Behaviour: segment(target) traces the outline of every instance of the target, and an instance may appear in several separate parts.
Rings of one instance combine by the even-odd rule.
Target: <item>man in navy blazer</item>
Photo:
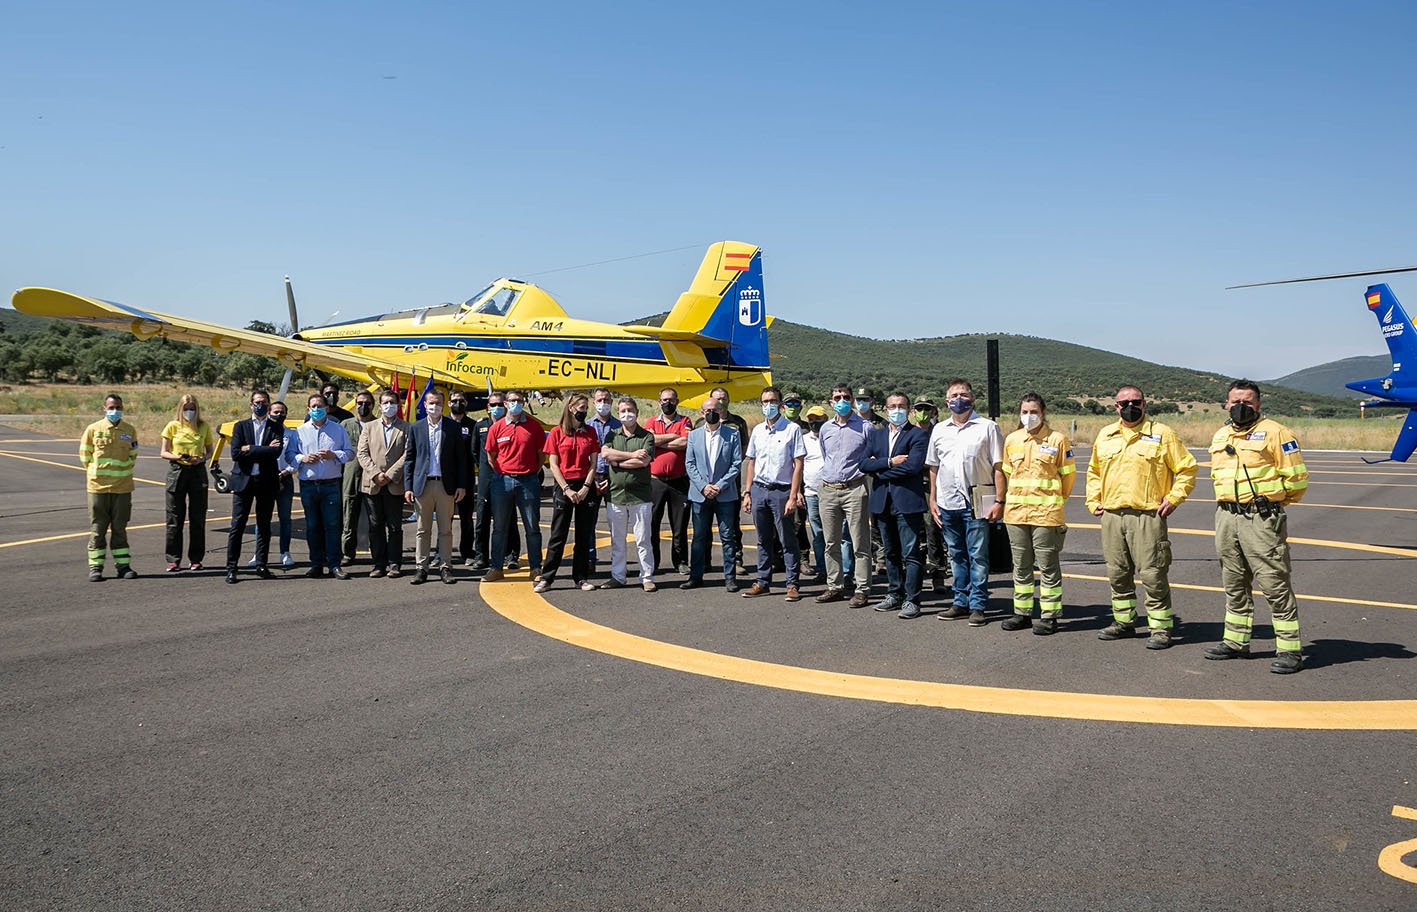
[[[873,608],[877,611],[900,610],[899,618],[910,619],[920,616],[919,600],[923,565],[922,545],[927,501],[922,473],[929,439],[927,432],[908,423],[909,398],[897,391],[886,398],[887,427],[875,429],[870,433],[860,469],[874,478],[868,508],[880,532],[888,575],[888,591],[885,598]]]
[[[701,406],[703,422],[689,433],[685,455],[693,528],[693,538],[689,578],[679,588],[690,589],[701,587],[710,549],[712,524],[716,521],[722,545],[722,558],[726,591],[735,593],[740,587],[736,578],[738,544],[734,519],[739,501],[738,482],[742,458],[742,441],[738,431],[723,420],[722,401],[710,396]]]
[[[412,422],[407,435],[405,470],[405,500],[417,504],[417,521],[415,560],[417,567],[412,584],[426,583],[429,569],[433,523],[436,516],[441,577],[444,583],[453,584],[452,562],[453,558],[452,521],[456,504],[465,497],[470,473],[467,463],[472,457],[463,441],[461,425],[443,415],[443,397],[441,392],[431,389],[424,397],[425,419]]]
[[[256,576],[267,579],[271,577],[267,566],[270,540],[271,518],[279,485],[279,468],[277,463],[284,441],[284,427],[269,417],[270,399],[268,392],[258,389],[250,395],[252,419],[236,422],[233,429],[230,450],[234,465],[228,477],[229,489],[233,496],[232,518],[228,540],[226,564],[226,582],[237,583],[237,564],[253,501],[256,508]]]

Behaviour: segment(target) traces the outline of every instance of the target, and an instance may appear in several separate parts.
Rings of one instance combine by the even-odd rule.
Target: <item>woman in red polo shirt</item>
[[[544,592],[552,585],[562,559],[568,532],[574,518],[575,536],[572,559],[574,582],[585,592],[595,588],[589,581],[589,558],[594,539],[594,485],[590,482],[600,450],[598,434],[585,423],[588,411],[588,398],[574,393],[566,402],[559,425],[551,429],[546,438],[545,448],[555,485],[549,539],[540,576],[534,588],[535,592]]]

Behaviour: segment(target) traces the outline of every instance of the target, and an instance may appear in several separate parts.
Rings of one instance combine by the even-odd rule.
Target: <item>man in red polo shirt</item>
[[[661,567],[659,529],[666,510],[669,516],[672,563],[678,573],[685,576],[689,573],[688,524],[690,516],[689,487],[685,458],[688,436],[692,428],[691,418],[677,414],[678,398],[676,389],[667,387],[661,391],[659,399],[661,413],[647,420],[643,426],[655,436],[655,455],[651,464],[652,508],[651,524],[652,534],[652,550],[655,568]]]
[[[542,542],[539,524],[540,504],[539,472],[546,434],[540,423],[525,412],[525,398],[523,392],[514,390],[505,395],[507,414],[488,428],[485,447],[490,463],[495,471],[492,490],[493,525],[491,549],[491,568],[484,577],[485,581],[501,580],[509,530],[515,522],[513,507],[520,513],[529,567],[532,579],[540,574],[542,562]]]

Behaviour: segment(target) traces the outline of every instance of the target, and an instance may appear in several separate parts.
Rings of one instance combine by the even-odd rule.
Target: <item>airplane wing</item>
[[[313,368],[361,380],[370,380],[386,386],[393,377],[411,372],[409,366],[333,345],[326,345],[139,309],[116,303],[46,288],[23,288],[13,294],[12,303],[17,311],[131,333],[141,339],[157,337],[209,346],[219,352],[242,352],[274,358],[288,367],[299,369]],[[440,371],[431,371],[439,381],[467,387],[467,381]],[[431,369],[419,365],[419,376],[427,376]]]

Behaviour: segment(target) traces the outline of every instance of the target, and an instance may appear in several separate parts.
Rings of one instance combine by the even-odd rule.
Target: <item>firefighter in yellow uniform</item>
[[[1116,640],[1136,633],[1136,591],[1133,573],[1142,581],[1149,631],[1148,650],[1170,647],[1173,616],[1168,576],[1171,554],[1166,518],[1189,496],[1196,482],[1197,462],[1170,427],[1146,417],[1144,396],[1139,388],[1129,385],[1118,388],[1116,399],[1119,422],[1105,427],[1098,434],[1087,470],[1086,507],[1101,519],[1102,548],[1111,587],[1113,623],[1098,633],[1101,640]]]
[[[87,427],[82,435],[79,455],[87,476],[87,500],[91,529],[88,545],[89,581],[102,581],[106,552],[111,545],[117,577],[133,580],[138,575],[132,570],[126,527],[131,515],[131,495],[134,486],[133,475],[138,445],[137,432],[133,425],[123,420],[122,398],[111,394],[105,399],[105,417]]]
[[[1308,475],[1297,440],[1289,429],[1272,420],[1260,417],[1261,399],[1258,386],[1249,380],[1236,380],[1229,387],[1226,404],[1232,418],[1215,433],[1210,447],[1211,471],[1216,493],[1215,542],[1221,566],[1226,606],[1223,641],[1205,651],[1206,658],[1220,660],[1249,656],[1254,607],[1251,583],[1257,583],[1271,608],[1277,650],[1270,670],[1283,675],[1303,669],[1297,601],[1292,588],[1285,505],[1299,502],[1307,489]]]
[[[1046,406],[1040,395],[1030,392],[1021,398],[1019,416],[1021,427],[1006,438],[1001,468],[1008,478],[1003,520],[1010,542],[1014,572],[1013,616],[1003,622],[1002,629],[1011,631],[1031,627],[1036,635],[1055,634],[1062,611],[1062,581],[1060,558],[1066,532],[1063,509],[1077,479],[1073,455],[1067,436],[1050,428],[1046,421]],[[1035,563],[1040,575],[1038,598],[1041,616],[1038,625],[1032,625]]]

